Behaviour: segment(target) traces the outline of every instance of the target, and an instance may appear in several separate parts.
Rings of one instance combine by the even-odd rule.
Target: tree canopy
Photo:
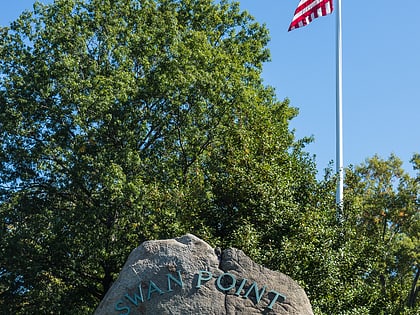
[[[67,311],[89,312],[104,295],[133,247],[146,239],[170,237],[190,232],[222,245],[236,244],[248,248],[269,237],[269,232],[257,237],[258,226],[272,222],[281,229],[287,229],[293,213],[300,207],[296,200],[304,199],[313,178],[314,167],[301,151],[301,146],[288,129],[288,121],[297,114],[287,101],[278,102],[272,89],[263,85],[260,76],[263,62],[268,60],[268,32],[234,3],[196,0],[128,1],[93,0],[89,1],[59,0],[50,5],[35,4],[33,12],[26,12],[12,24],[1,40],[1,77],[0,97],[1,151],[0,156],[2,237],[1,254],[1,306],[4,311],[62,313]]]
[[[369,314],[416,314],[420,309],[418,298],[420,287],[419,279],[420,273],[419,259],[420,247],[420,217],[419,204],[420,193],[419,176],[413,178],[403,170],[401,160],[392,154],[387,160],[374,156],[358,167],[349,169],[346,173],[348,208],[347,231],[349,235],[348,243],[351,247],[350,255],[358,260],[353,262],[354,266],[355,280],[359,282],[357,286],[359,303],[364,305],[369,310]],[[412,160],[414,168],[418,168],[418,161]]]
[[[419,180],[404,173],[396,156],[385,161],[375,157],[355,169],[350,168],[346,176],[346,222],[340,226],[335,217],[335,176],[327,174],[324,180],[317,180],[315,160],[303,150],[309,139],[296,139],[288,123],[298,114],[287,99],[279,102],[272,88],[265,86],[261,78],[262,66],[270,57],[267,47],[269,36],[267,29],[231,1],[191,0],[57,0],[51,5],[35,4],[33,12],[25,12],[7,28],[1,29],[0,48],[0,237],[0,312],[19,314],[91,314],[116,277],[131,250],[145,240],[166,238],[193,233],[215,246],[240,248],[258,262],[292,276],[306,289],[317,314],[412,314],[418,310]],[[420,159],[416,155],[412,161],[418,169]]]

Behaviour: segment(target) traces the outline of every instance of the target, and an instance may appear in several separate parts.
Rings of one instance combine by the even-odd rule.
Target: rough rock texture
[[[269,270],[255,263],[241,251],[236,249],[228,249],[222,252],[218,249],[214,250],[206,243],[193,235],[189,234],[176,239],[144,242],[131,253],[118,278],[96,310],[95,315],[116,314],[139,314],[158,315],[163,314],[198,315],[268,314],[295,315],[313,315],[310,303],[303,289],[289,277],[281,273]]]

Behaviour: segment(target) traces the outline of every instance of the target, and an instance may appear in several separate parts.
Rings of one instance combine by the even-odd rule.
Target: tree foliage
[[[275,244],[269,233],[276,228],[287,230],[300,206],[298,201],[309,197],[309,186],[314,184],[314,167],[288,129],[288,121],[297,114],[287,103],[276,100],[273,90],[263,85],[260,78],[262,65],[270,57],[267,50],[268,32],[234,3],[191,0],[95,1],[58,0],[51,5],[35,4],[33,12],[27,12],[11,25],[1,40],[0,113],[1,239],[0,304],[3,313],[89,313],[105,294],[132,249],[144,240],[176,236],[191,231],[215,244],[234,245],[249,249],[263,242]],[[259,232],[262,225],[271,225],[265,233]]]
[[[418,314],[420,310],[419,292],[420,288],[419,276],[420,230],[420,195],[419,176],[412,177],[402,169],[402,161],[392,154],[387,160],[374,156],[361,165],[346,169],[345,188],[344,222],[338,222],[333,206],[336,178],[329,173],[312,191],[314,201],[309,204],[310,209],[297,219],[292,231],[282,236],[280,244],[269,251],[272,256],[265,264],[284,271],[300,282],[307,292],[314,308],[315,314],[340,314],[345,315],[376,314]],[[419,169],[418,154],[412,160],[415,169]]]
[[[387,161],[375,156],[358,167],[347,171],[346,179],[348,187],[348,232],[352,238],[353,248],[352,255],[360,257],[357,264],[359,287],[358,302],[367,306],[372,314],[416,314],[420,309],[418,297],[420,268],[419,264],[420,242],[420,188],[418,178],[411,177],[402,168],[402,161],[392,154]]]

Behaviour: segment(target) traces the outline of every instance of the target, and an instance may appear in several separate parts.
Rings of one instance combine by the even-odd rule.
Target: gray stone
[[[96,310],[95,315],[116,314],[137,314],[158,315],[162,314],[201,315],[264,314],[297,315],[313,315],[310,303],[303,289],[289,277],[281,273],[269,270],[254,262],[241,251],[236,249],[228,249],[223,251],[218,248],[214,249],[206,243],[193,235],[189,234],[175,239],[144,242],[131,253],[118,278]]]

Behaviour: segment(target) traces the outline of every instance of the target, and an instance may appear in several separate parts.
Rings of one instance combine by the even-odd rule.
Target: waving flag
[[[330,14],[333,10],[333,0],[300,0],[300,1],[296,10],[292,21],[290,25],[289,30],[290,31],[297,28],[302,27],[310,23],[313,19]]]

